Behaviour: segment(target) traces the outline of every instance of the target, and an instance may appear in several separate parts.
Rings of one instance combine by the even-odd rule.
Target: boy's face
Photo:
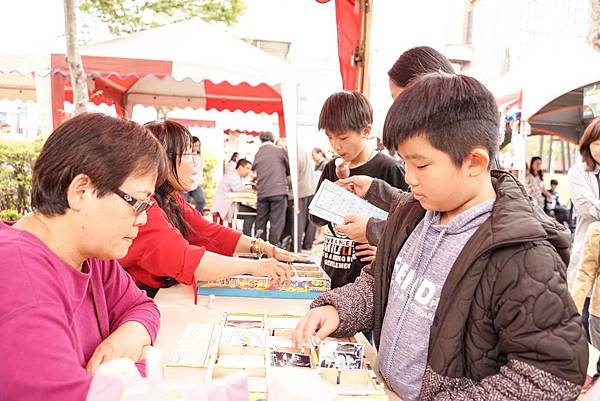
[[[419,135],[406,140],[399,145],[397,151],[405,162],[405,180],[411,186],[411,190],[416,200],[418,200],[424,209],[433,211],[446,212],[458,209],[468,202],[473,194],[473,190],[468,167],[465,162],[460,168],[455,165],[448,154],[433,147],[425,136]]]
[[[551,183],[551,190],[554,191],[557,189],[557,184]]]
[[[359,132],[352,130],[337,132],[326,130],[326,134],[329,140],[330,145],[333,151],[345,161],[352,161],[357,158],[359,154],[363,151],[367,143],[367,139],[370,133],[370,127],[367,127]]]

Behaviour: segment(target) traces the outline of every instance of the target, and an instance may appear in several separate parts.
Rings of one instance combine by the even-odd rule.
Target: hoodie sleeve
[[[374,218],[373,217],[368,219],[366,230],[366,237],[369,244],[373,246],[378,246],[380,240],[387,221]]]
[[[576,400],[580,393],[581,386],[559,378],[545,371],[534,366],[518,360],[512,360],[500,369],[500,373],[486,378],[477,383],[469,379],[463,378],[442,378],[431,373],[429,367],[425,376],[433,377],[432,381],[445,382],[441,391],[431,397],[421,397],[425,401],[476,401],[492,400],[515,401],[537,401],[541,400],[558,401],[567,401]]]
[[[374,179],[365,197],[366,200],[376,206],[386,211],[391,212],[392,206],[400,201],[401,198],[409,195],[409,193],[394,187],[382,180],[378,179]]]
[[[373,318],[374,314],[373,292],[374,288],[374,277],[363,269],[359,277],[353,282],[326,292],[314,300],[311,304],[311,309],[322,306],[331,305],[337,309],[340,319],[340,324],[338,328],[331,336],[334,337],[349,337],[359,332],[372,330],[374,322]]]

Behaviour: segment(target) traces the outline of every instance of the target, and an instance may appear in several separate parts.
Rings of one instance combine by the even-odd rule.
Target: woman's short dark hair
[[[591,143],[597,140],[600,140],[600,116],[592,120],[585,130],[580,140],[579,145],[579,150],[583,160],[586,164],[587,170],[589,171],[593,171],[597,163],[592,156],[590,149]]]
[[[423,74],[435,72],[443,72],[453,74],[454,70],[449,60],[442,54],[433,48],[426,46],[418,46],[410,49],[401,54],[390,70],[388,71],[388,75],[397,86],[401,87],[405,87],[418,76]]]
[[[498,149],[498,136],[500,119],[495,100],[492,94],[476,79],[462,75],[442,73],[430,73],[417,78],[394,102],[387,114],[383,130],[383,143],[389,149],[397,149],[399,144],[412,137],[423,135],[437,149],[449,155],[456,166],[461,166],[467,155],[477,146],[483,146],[487,151],[492,161]]]
[[[359,132],[373,123],[373,109],[366,97],[357,91],[343,91],[335,93],[328,97],[322,107],[319,118],[318,125],[319,130],[323,129],[335,133],[340,133],[352,130]]]
[[[166,163],[163,147],[150,132],[135,122],[98,113],[83,113],[68,120],[62,124],[48,137],[34,166],[32,179],[31,202],[33,209],[47,216],[64,214],[68,208],[67,193],[68,188],[75,177],[80,174],[88,175],[95,187],[97,196],[101,197],[116,191],[130,175],[157,174],[157,186],[166,178]]]
[[[230,160],[232,161],[236,161],[239,156],[239,152],[233,152],[233,154],[231,156]]]
[[[530,161],[528,168],[529,173],[534,176],[538,176],[543,182],[543,173],[541,169],[536,173],[533,169],[533,166],[535,162],[539,160],[540,162],[542,161],[541,157],[535,156],[531,158]]]
[[[191,149],[192,141],[192,136],[188,129],[180,123],[170,120],[152,121],[144,125],[162,144],[166,152],[168,162],[169,160],[168,170],[175,179],[179,182],[179,178],[177,174],[177,168],[181,159],[181,155]],[[181,209],[174,195],[175,188],[167,179],[155,190],[155,198],[159,206],[165,213],[172,226],[176,227],[185,238],[189,232],[190,227],[183,217]]]

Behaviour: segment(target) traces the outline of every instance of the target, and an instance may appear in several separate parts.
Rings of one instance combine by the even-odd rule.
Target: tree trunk
[[[66,59],[69,69],[73,93],[74,115],[77,115],[87,110],[87,105],[89,100],[86,76],[77,43],[77,35],[76,12],[75,0],[64,0],[65,29],[67,52]]]
[[[598,51],[600,51],[600,0],[590,0],[590,25],[588,35],[588,41],[591,46]]]

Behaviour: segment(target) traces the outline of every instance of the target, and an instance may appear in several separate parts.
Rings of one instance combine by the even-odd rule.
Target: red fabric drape
[[[357,90],[357,79],[358,67],[352,64],[352,59],[356,48],[359,44],[360,40],[360,12],[356,12],[355,0],[335,0],[336,10],[336,22],[338,34],[338,52],[340,67],[344,90]]]
[[[357,80],[358,68],[352,64],[352,60],[355,50],[359,44],[361,39],[360,24],[361,26],[361,15],[357,8],[356,0],[335,0],[336,14],[336,20],[338,43],[338,54],[341,74],[344,90],[357,90]],[[331,0],[315,0],[323,4]]]

